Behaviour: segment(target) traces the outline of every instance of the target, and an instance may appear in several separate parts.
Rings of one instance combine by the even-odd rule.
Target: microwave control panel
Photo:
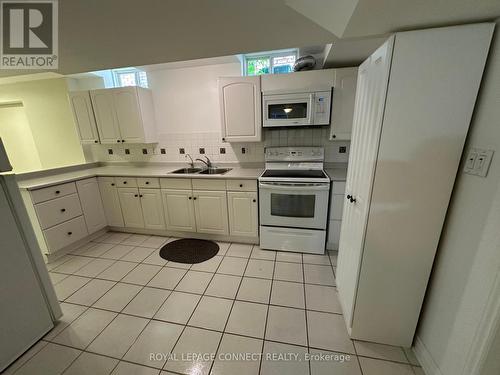
[[[331,107],[331,103],[332,91],[323,91],[321,92],[315,92],[314,97],[314,102],[313,106],[314,116],[313,123],[317,125],[326,125],[330,124]]]

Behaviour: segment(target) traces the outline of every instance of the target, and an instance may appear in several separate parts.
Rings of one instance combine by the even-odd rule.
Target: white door
[[[100,137],[101,143],[121,143],[121,137],[115,110],[113,98],[112,90],[108,89],[90,90],[90,94],[94,111],[96,122]]]
[[[163,207],[160,189],[147,189],[143,188],[139,190],[139,195],[141,199],[142,213],[143,213],[144,223],[145,228],[154,229],[165,229],[165,222],[164,218]]]
[[[107,225],[106,218],[99,189],[97,178],[94,177],[76,182],[77,189],[85,220],[89,234],[93,233],[103,228]]]
[[[228,225],[228,213],[226,193],[225,191],[193,191],[193,195],[195,210],[197,232],[202,233],[207,233],[227,235],[229,234]]]
[[[99,177],[98,180],[99,187],[107,223],[110,226],[120,227],[124,227],[124,222],[122,213],[121,206],[118,194],[118,190],[112,177]]]
[[[68,94],[69,99],[76,127],[82,144],[90,144],[99,143],[99,138],[90,96],[89,91],[75,91]]]
[[[370,198],[382,124],[394,38],[392,37],[382,46],[373,53],[359,68],[353,125],[353,129],[347,176],[343,214],[341,228],[337,274],[337,284],[347,326],[351,327],[363,247],[370,202]],[[352,202],[347,196],[352,197]]]
[[[138,188],[118,188],[118,193],[122,210],[125,227],[144,228],[144,222]]]
[[[230,234],[236,236],[250,236],[254,237],[258,236],[258,214],[257,193],[253,192],[227,192],[227,196],[229,216]]]
[[[4,369],[31,346],[41,338],[54,326],[52,320],[47,301],[42,290],[39,276],[35,273],[32,259],[27,248],[27,240],[25,234],[25,229],[20,228],[21,223],[19,216],[15,211],[12,199],[6,193],[6,189],[3,178],[0,183],[0,231],[2,258],[0,265],[0,297],[1,301],[0,316],[0,373]]]
[[[137,89],[134,87],[126,87],[113,89],[112,88],[115,109],[122,142],[130,142],[141,143],[145,142],[144,130],[141,118],[139,103],[137,93]]]
[[[173,190],[161,189],[165,218],[166,226],[168,230],[175,231],[181,231],[196,232],[196,226],[193,199],[193,192],[190,190]]]
[[[356,90],[358,72],[358,68],[343,68],[341,69],[336,69],[335,86],[333,92],[333,101],[331,117],[330,140],[350,140],[351,136],[353,121],[354,110]]]
[[[253,76],[249,77],[223,77],[219,78],[219,96],[221,116],[222,134],[222,140],[230,142],[257,142],[261,141],[261,99],[260,76]]]

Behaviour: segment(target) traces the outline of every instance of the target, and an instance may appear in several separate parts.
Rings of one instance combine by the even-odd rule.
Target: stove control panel
[[[324,147],[268,147],[265,151],[265,160],[268,161],[324,161]]]

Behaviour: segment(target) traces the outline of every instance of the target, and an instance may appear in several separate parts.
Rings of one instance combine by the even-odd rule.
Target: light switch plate
[[[475,148],[471,148],[468,153],[466,163],[465,161],[464,173],[468,174],[475,175],[482,177],[486,177],[491,163],[494,152],[493,150],[487,150]]]

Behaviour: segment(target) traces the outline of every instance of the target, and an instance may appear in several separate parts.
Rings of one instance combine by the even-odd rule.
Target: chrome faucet
[[[208,168],[212,168],[212,164],[210,160],[207,156],[203,156],[208,160],[206,161],[202,159],[198,158],[197,157],[196,161],[200,161],[204,163],[207,167]]]
[[[190,164],[191,168],[194,168],[194,162],[191,156],[189,155],[191,154],[186,154],[185,157],[190,159],[191,160]]]

